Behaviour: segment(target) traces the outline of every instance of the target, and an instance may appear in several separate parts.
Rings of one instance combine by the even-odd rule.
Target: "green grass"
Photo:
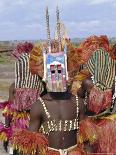
[[[13,62],[13,61],[9,53],[0,53],[0,64],[12,64]]]
[[[5,84],[5,81],[2,85],[0,82],[0,91],[4,91],[3,92],[8,90],[10,84],[8,83]]]

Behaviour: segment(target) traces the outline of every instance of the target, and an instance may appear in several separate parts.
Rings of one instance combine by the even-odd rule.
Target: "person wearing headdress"
[[[79,121],[86,117],[84,111],[85,107],[83,103],[80,98],[78,98],[77,94],[73,95],[70,89],[71,84],[74,76],[79,72],[79,65],[74,63],[77,61],[75,59],[79,57],[76,50],[70,46],[71,51],[67,51],[67,47],[65,43],[63,51],[60,35],[59,28],[58,26],[58,40],[55,40],[57,47],[52,44],[50,37],[50,32],[49,27],[47,27],[48,31],[48,41],[47,46],[43,44],[43,48],[37,47],[33,48],[30,54],[30,59],[29,64],[31,73],[35,75],[39,75],[44,81],[47,91],[42,96],[38,98],[38,100],[32,107],[30,114],[30,124],[28,130],[20,130],[14,133],[13,138],[13,148],[18,150],[19,154],[30,155],[85,155],[86,151],[79,146],[78,145],[78,138],[77,138],[79,127]],[[47,10],[47,21],[48,19],[48,8]],[[68,63],[74,60],[70,65]],[[53,49],[51,49],[55,47],[55,53]],[[88,149],[91,151],[92,147]]]
[[[38,75],[32,75],[30,71],[29,70],[29,62],[30,52],[32,49],[34,44],[26,42],[24,43],[19,43],[12,53],[12,54],[15,58],[15,82],[12,84],[11,85],[9,89],[9,99],[7,103],[3,108],[4,109],[2,113],[5,118],[5,125],[1,124],[1,131],[0,136],[2,137],[1,140],[5,141],[4,146],[7,152],[7,141],[11,140],[13,132],[18,128],[24,129],[28,128],[30,119],[29,112],[33,104],[38,98],[44,90],[44,87],[40,78]]]
[[[86,64],[86,68],[87,68],[91,75],[86,79],[81,82],[81,87],[78,93],[79,96],[84,99],[85,104],[87,108],[86,112],[88,116],[90,117],[80,122],[80,126],[79,137],[80,143],[85,143],[89,141],[90,145],[94,148],[94,154],[104,154],[106,155],[111,154],[115,155],[116,153],[115,144],[116,138],[115,140],[116,128],[116,114],[111,114],[112,99],[116,97],[114,97],[114,93],[115,71],[115,60],[111,57],[112,55],[110,51],[108,40],[106,36],[96,37],[98,36],[93,36],[89,38],[83,43],[82,44],[81,49],[82,54],[81,56]],[[83,47],[86,45],[87,48]]]

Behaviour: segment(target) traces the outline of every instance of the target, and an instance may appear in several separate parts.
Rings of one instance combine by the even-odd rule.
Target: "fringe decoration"
[[[46,155],[47,148],[48,146],[48,142],[44,135],[43,135],[39,133],[33,133],[29,131],[25,130],[20,130],[22,131],[17,131],[13,136],[12,140],[12,144],[13,148],[19,151],[19,153],[22,153],[28,155],[26,154],[36,155],[37,151],[38,152],[42,155]]]
[[[99,87],[94,86],[91,90],[89,97],[89,102],[88,109],[91,111],[96,113],[97,114],[106,109],[110,107],[112,102],[112,93],[110,89],[103,91],[98,88]]]
[[[116,60],[116,44],[114,44],[110,51],[110,55],[112,59]]]
[[[72,94],[77,95],[77,93],[81,87],[82,81],[86,79],[86,78],[90,76],[90,72],[86,69],[81,70],[78,74],[77,72],[77,76],[76,74],[72,79],[73,83],[72,81],[71,92]]]
[[[79,138],[79,143],[82,144],[84,142],[89,141],[90,144],[92,144],[97,141],[98,137],[98,133],[99,131],[97,125],[94,123],[95,122],[88,118],[86,119],[81,121],[80,123]]]
[[[16,59],[19,59],[22,54],[25,53],[30,53],[31,49],[32,51],[33,45],[33,44],[29,42],[24,42],[26,43],[19,43],[13,51],[12,54]]]
[[[5,127],[3,123],[0,123],[0,141],[7,141],[11,138],[12,134],[12,128],[10,127],[6,128],[8,127]]]
[[[36,46],[38,47],[34,47],[31,52],[30,54],[29,67],[32,74],[38,74],[36,75],[40,74],[39,76],[43,77],[43,72],[42,73],[41,75],[40,73],[40,71],[45,71],[44,70],[43,55],[41,46]]]
[[[97,151],[99,153],[105,153],[106,155],[110,154],[115,155],[116,153],[116,146],[115,148],[116,144],[115,146],[116,140],[116,114],[115,114],[111,115],[112,116],[102,118],[98,124],[99,128],[99,135]]]
[[[16,128],[27,129],[29,127],[29,123],[30,117],[29,113],[25,112],[19,112],[15,111],[13,114],[12,120],[13,124],[12,122],[13,126],[15,126]]]
[[[100,36],[99,37],[94,35],[95,36],[91,36],[86,39],[83,43],[81,43],[79,47],[82,51],[80,57],[81,55],[81,59],[83,62],[83,64],[86,64],[89,59],[92,55],[94,51],[100,48],[102,48],[106,51],[108,52],[110,51],[109,48],[109,42],[107,36],[102,35]]]
[[[13,126],[13,128],[16,128],[27,129],[29,125],[30,115],[28,112],[24,111],[21,112],[13,109],[13,105],[11,102],[9,105],[8,103],[2,112],[3,116],[8,119],[12,119],[11,126]]]
[[[91,146],[92,143],[93,145],[94,150],[95,148],[95,153],[93,154],[98,155],[103,154],[108,155],[110,154],[115,155],[116,153],[115,145],[116,139],[116,114],[111,115],[106,117],[102,117],[98,119],[100,120],[93,119],[95,120],[88,119],[81,121],[80,126],[80,130],[79,141],[81,144],[87,141],[89,141]]]
[[[9,104],[9,101],[3,101],[5,102],[0,102],[0,109],[4,109],[6,106],[7,105]]]
[[[13,107],[13,104],[9,102],[4,108],[2,112],[2,115],[7,118],[11,118],[13,114],[13,110],[14,112],[12,105]]]

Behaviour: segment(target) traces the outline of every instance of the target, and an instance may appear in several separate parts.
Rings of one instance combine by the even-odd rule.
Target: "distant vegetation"
[[[10,50],[14,49],[15,46],[20,42],[25,42],[25,40],[20,41],[14,40],[16,41],[0,41],[0,53],[3,52],[12,51]],[[73,42],[75,46],[78,46],[81,42],[85,40],[85,38],[74,38],[70,40],[72,41],[70,42]],[[42,42],[45,42],[45,40],[30,40],[28,41],[27,39],[27,42],[31,42],[35,44]],[[116,44],[116,37],[113,37],[109,39],[111,45]]]
[[[12,66],[13,63],[10,52],[3,52],[5,53],[0,53],[0,64],[11,64]]]

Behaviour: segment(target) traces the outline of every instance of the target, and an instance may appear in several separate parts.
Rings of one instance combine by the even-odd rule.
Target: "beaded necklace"
[[[95,84],[94,76],[91,77],[93,84]]]
[[[39,99],[42,104],[44,109],[44,110],[48,119],[48,121],[43,123],[41,126],[39,131],[45,134],[48,134],[48,136],[50,132],[57,131],[69,131],[79,129],[79,118],[78,120],[79,114],[79,109],[78,96],[76,96],[76,103],[77,109],[76,114],[77,114],[75,119],[71,120],[59,120],[51,119],[50,113],[49,113],[45,104],[42,98],[40,96]]]

